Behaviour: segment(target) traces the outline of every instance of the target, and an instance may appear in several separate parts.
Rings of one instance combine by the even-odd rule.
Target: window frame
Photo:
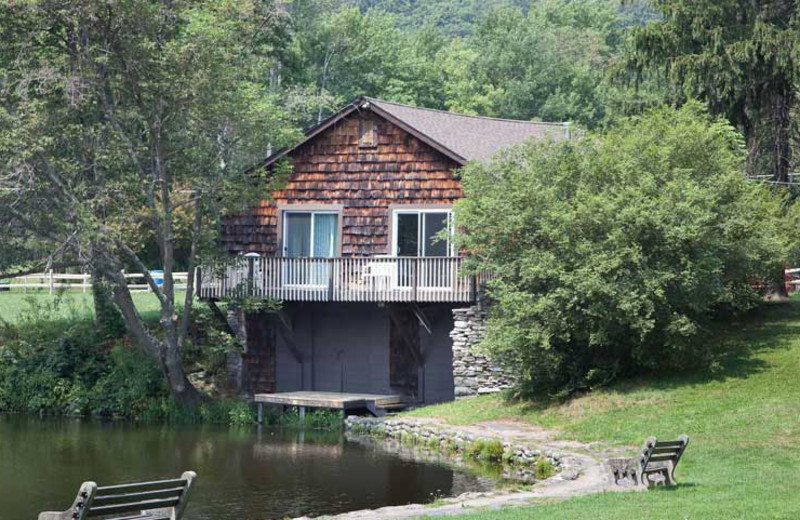
[[[390,208],[391,213],[390,256],[397,257],[398,249],[398,216],[402,214],[413,214],[417,215],[419,219],[419,223],[417,231],[418,235],[418,248],[416,258],[423,258],[425,250],[426,244],[424,239],[425,235],[425,225],[426,219],[420,217],[424,214],[435,213],[445,213],[447,216],[447,225],[449,229],[450,237],[447,244],[448,254],[446,257],[455,257],[455,253],[453,217],[452,205],[447,205],[405,206],[399,205]],[[441,257],[428,257],[431,258],[443,258]]]
[[[311,214],[311,241],[310,256],[300,258],[318,258],[313,255],[314,248],[313,239],[315,214],[333,214],[337,216],[336,229],[336,239],[333,254],[331,258],[341,257],[342,253],[343,231],[343,205],[335,204],[298,204],[294,205],[278,205],[278,220],[277,224],[278,240],[278,256],[284,258],[288,258],[288,246],[286,242],[286,229],[288,221],[286,215],[294,213],[306,213]]]

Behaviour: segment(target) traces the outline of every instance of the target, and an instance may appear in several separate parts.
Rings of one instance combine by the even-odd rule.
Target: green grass
[[[46,291],[32,291],[25,293],[19,289],[13,291],[0,291],[0,320],[12,323],[17,322],[22,316],[40,313],[46,314],[50,319],[60,319],[87,318],[93,316],[93,304],[91,292],[66,291],[51,295]],[[146,318],[158,316],[159,304],[155,295],[149,292],[133,292],[133,299],[140,312]],[[176,293],[176,299],[182,301],[183,293]]]
[[[800,519],[800,300],[795,300],[789,305],[773,305],[756,317],[732,326],[721,340],[731,346],[730,354],[716,374],[690,373],[675,376],[631,381],[560,404],[509,403],[494,395],[409,411],[410,416],[434,416],[455,424],[467,424],[484,420],[513,419],[557,430],[562,438],[626,445],[634,449],[649,435],[667,438],[686,432],[692,439],[676,473],[679,486],[642,493],[608,493],[520,508],[467,514],[452,518],[476,520],[579,520],[632,519],[661,520]]]

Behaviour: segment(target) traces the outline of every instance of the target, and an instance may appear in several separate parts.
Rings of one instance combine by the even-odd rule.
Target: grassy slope
[[[93,304],[91,292],[66,291],[60,294],[52,295],[45,291],[24,293],[23,291],[14,291],[0,291],[0,320],[15,322],[23,316],[39,312],[47,314],[51,318],[86,318],[93,316]],[[149,292],[134,292],[133,297],[138,309],[145,317],[156,316],[160,306],[155,296]],[[176,300],[182,301],[183,292],[176,295]]]
[[[468,423],[482,420],[511,418],[560,430],[563,438],[616,443],[637,446],[648,436],[672,437],[685,432],[691,436],[691,443],[677,471],[678,487],[639,493],[613,493],[577,498],[564,502],[533,507],[467,514],[459,518],[503,520],[632,519],[663,520],[800,519],[800,299],[789,305],[771,307],[756,318],[732,328],[723,340],[733,345],[732,353],[716,377],[705,374],[685,374],[673,377],[629,382],[555,407],[504,403],[499,397],[484,397],[420,409],[409,413],[416,416],[438,416],[454,423]]]

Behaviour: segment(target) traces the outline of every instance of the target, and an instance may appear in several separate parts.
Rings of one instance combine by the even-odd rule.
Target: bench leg
[[[257,423],[259,424],[263,424],[263,403],[258,402],[257,407]]]
[[[299,422],[302,427],[305,423],[305,414],[306,410],[305,406],[300,406],[299,409]]]

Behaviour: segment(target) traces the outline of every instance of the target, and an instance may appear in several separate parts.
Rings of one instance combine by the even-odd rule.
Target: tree
[[[276,108],[268,88],[273,39],[284,21],[273,3],[243,0],[158,2],[146,0],[124,2],[33,0],[0,5],[0,172],[0,228],[14,232],[16,243],[35,237],[39,257],[29,254],[26,262],[77,262],[110,285],[116,303],[135,342],[157,361],[178,403],[193,405],[203,399],[182,370],[181,352],[186,340],[193,300],[194,270],[203,254],[213,252],[219,216],[257,199],[269,184],[256,173],[243,173],[248,165],[263,157],[270,143],[277,146],[296,134],[285,129],[285,114]],[[159,331],[151,330],[138,314],[122,271],[127,268],[142,272],[161,305]],[[132,220],[145,219],[154,232],[160,266],[165,272],[162,286],[149,273],[149,267],[131,245],[139,238],[130,236]],[[179,216],[188,213],[191,224],[186,231],[188,288],[182,303],[176,300],[174,277]]]
[[[797,109],[800,72],[800,3],[793,0],[772,0],[761,2],[744,2],[736,0],[655,0],[651,3],[662,14],[658,19],[632,32],[633,48],[627,59],[629,68],[640,77],[647,70],[660,70],[669,81],[683,88],[686,97],[695,97],[706,101],[714,112],[728,117],[745,135],[748,147],[748,172],[769,174],[776,181],[786,184],[793,157],[793,132],[797,131],[793,118]]]
[[[636,22],[609,1],[574,2],[566,0],[542,0],[530,3],[529,11],[511,7],[502,7],[489,11],[476,26],[473,35],[455,41],[438,55],[444,75],[445,106],[449,109],[481,115],[528,120],[575,121],[589,127],[597,127],[617,117],[622,98],[631,106],[664,101],[658,88],[644,96],[631,96],[631,90],[612,83],[607,71],[623,48],[622,25]]]
[[[663,108],[624,122],[607,134],[592,134],[577,142],[536,142],[498,157],[490,166],[472,164],[462,173],[466,197],[456,205],[456,223],[464,232],[458,234],[475,270],[496,274],[489,291],[496,302],[489,319],[484,344],[491,354],[519,371],[519,391],[525,395],[564,394],[593,387],[639,371],[687,367],[697,363],[710,368],[717,354],[708,335],[714,322],[750,309],[762,302],[756,282],[767,279],[787,256],[791,233],[782,210],[780,197],[761,185],[748,182],[740,171],[745,158],[741,137],[727,121],[709,117],[697,102],[676,110]]]

